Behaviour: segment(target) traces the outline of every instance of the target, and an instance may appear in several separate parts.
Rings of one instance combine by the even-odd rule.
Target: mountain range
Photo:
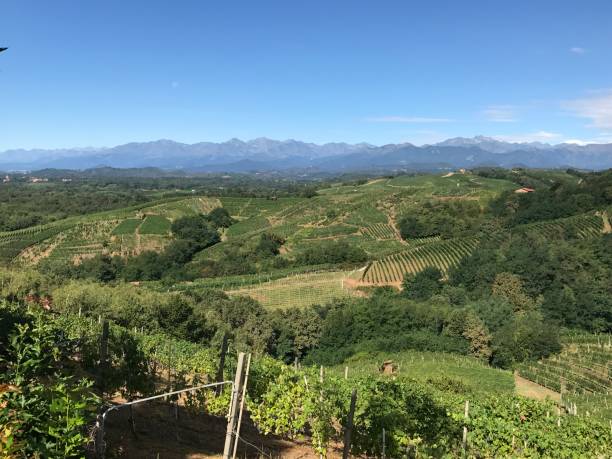
[[[367,144],[328,143],[320,145],[293,140],[278,141],[261,137],[247,142],[235,139],[220,143],[206,142],[188,144],[167,140],[125,144],[109,148],[96,148],[9,150],[0,153],[0,170],[9,171],[36,170],[46,168],[82,170],[96,167],[137,168],[153,167],[168,170],[180,170],[186,172],[244,172],[303,171],[327,173],[373,171],[420,170],[439,170],[493,166],[501,167],[570,168],[597,170],[612,168],[612,144],[591,144],[587,145],[503,142],[490,137],[479,136],[471,138],[457,137],[436,144],[419,146],[407,143],[378,146]]]

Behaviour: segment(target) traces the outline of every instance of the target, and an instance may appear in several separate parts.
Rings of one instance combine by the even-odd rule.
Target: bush
[[[310,246],[303,252],[296,257],[299,264],[311,265],[324,264],[331,264],[352,263],[365,262],[367,259],[367,255],[364,250],[359,247],[353,246],[344,241],[328,241]]]

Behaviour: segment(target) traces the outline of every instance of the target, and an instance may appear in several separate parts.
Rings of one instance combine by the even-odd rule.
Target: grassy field
[[[115,235],[123,235],[134,234],[140,225],[141,225],[142,221],[141,219],[126,219],[121,222],[113,229],[112,234]]]
[[[515,389],[514,380],[512,373],[487,366],[475,358],[453,354],[431,352],[404,351],[400,352],[357,354],[341,364],[327,370],[343,376],[347,365],[349,377],[367,374],[379,374],[382,363],[387,360],[392,360],[397,367],[397,374],[423,381],[447,378],[460,381],[474,392],[485,393],[513,393]]]
[[[334,299],[356,295],[357,293],[349,284],[354,277],[359,275],[359,271],[338,271],[332,272],[298,274],[243,288],[227,291],[232,295],[243,295],[256,299],[266,307],[271,309],[282,308],[303,307],[315,304],[324,304]]]
[[[140,234],[145,234],[164,235],[169,233],[171,225],[171,222],[166,218],[162,216],[156,215],[148,215],[140,226],[139,231]]]

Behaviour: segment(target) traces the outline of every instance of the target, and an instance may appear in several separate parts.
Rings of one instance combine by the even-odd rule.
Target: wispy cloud
[[[486,108],[482,111],[483,114],[488,121],[495,122],[516,122],[516,107],[509,105],[493,105]]]
[[[383,116],[379,117],[370,117],[365,120],[369,122],[382,123],[445,123],[455,121],[452,119],[446,118],[430,117],[408,116]]]
[[[563,108],[573,113],[573,115],[582,118],[589,119],[591,123],[586,126],[602,129],[608,129],[612,128],[612,88],[607,90],[597,91],[588,97],[566,101],[561,104]]]
[[[177,81],[172,81],[171,84],[171,88],[174,89],[178,88],[180,85],[181,84]]]
[[[503,135],[498,135],[492,136],[496,139],[503,141],[517,143],[541,142],[550,143],[559,143],[563,137],[562,134],[545,131],[538,131],[534,132],[521,134]]]
[[[569,48],[569,51],[574,54],[582,55],[582,54],[586,53],[586,49],[585,48],[574,46],[576,47],[573,47]]]

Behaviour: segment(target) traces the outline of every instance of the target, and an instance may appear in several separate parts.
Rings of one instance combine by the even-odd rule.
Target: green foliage
[[[166,235],[170,231],[171,227],[171,222],[166,218],[162,216],[156,215],[147,215],[147,216],[140,226],[138,231],[142,234],[153,234]]]
[[[186,217],[183,217],[174,221],[171,228],[173,233],[177,238],[195,241],[201,243],[203,248],[211,245],[219,241],[219,237],[216,231],[203,216],[190,216]]]
[[[437,267],[428,267],[423,270],[415,274],[405,274],[403,285],[404,295],[413,300],[427,300],[432,296],[441,292],[442,288],[442,273]]]
[[[296,257],[299,264],[313,265],[329,263],[334,264],[353,263],[357,263],[366,261],[367,257],[366,253],[358,247],[352,246],[344,241],[326,241],[311,245]]]
[[[141,225],[142,221],[141,219],[137,219],[126,219],[122,221],[113,229],[112,234],[115,235],[119,235],[134,234],[140,225]]]
[[[112,185],[99,187],[68,183],[53,183],[41,184],[18,183],[13,182],[0,187],[0,231],[12,231],[48,223],[65,218],[72,215],[82,215],[103,210],[116,209],[146,202],[148,199],[143,192],[132,190],[121,190]]]
[[[548,457],[571,458],[587,455],[595,457],[606,454],[612,439],[609,426],[587,417],[565,416],[559,418],[556,414],[558,408],[549,402],[542,402],[516,397],[493,397],[471,404],[469,420],[467,420],[469,449],[476,455],[490,457]],[[460,414],[456,413],[455,418],[460,419]]]
[[[529,234],[518,234],[502,242],[484,243],[449,273],[449,284],[466,288],[472,298],[485,298],[491,294],[508,299],[514,305],[514,309],[540,309],[546,321],[569,327],[577,327],[596,332],[611,332],[612,326],[609,280],[612,276],[612,265],[610,259],[612,236],[606,235],[599,238],[576,241],[553,240]],[[517,279],[522,287],[517,288]]]
[[[612,172],[608,170],[599,173],[585,174],[579,182],[569,181],[557,182],[550,186],[538,187],[535,192],[519,194],[508,191],[502,194],[495,200],[491,202],[491,210],[493,214],[505,220],[509,226],[513,226],[543,220],[550,220],[569,216],[593,210],[604,208],[612,203]]]
[[[0,348],[0,427],[0,452],[5,458],[18,453],[27,457],[39,456],[46,457],[82,457],[84,445],[89,441],[85,431],[85,425],[92,416],[91,408],[99,401],[90,391],[92,383],[85,380],[74,382],[73,378],[61,374],[57,368],[59,362],[65,358],[65,351],[57,329],[39,313],[25,312],[5,304],[0,307],[0,321],[4,327],[10,326],[6,347]]]
[[[458,200],[456,201],[427,201],[418,207],[410,208],[410,214],[404,216],[399,220],[398,225],[402,238],[406,240],[428,237],[434,235],[440,235],[445,238],[460,237],[475,233],[484,219],[479,205],[476,201]]]
[[[206,219],[216,228],[227,228],[234,224],[235,220],[231,218],[231,217],[227,209],[221,207],[217,207],[207,214]]]

